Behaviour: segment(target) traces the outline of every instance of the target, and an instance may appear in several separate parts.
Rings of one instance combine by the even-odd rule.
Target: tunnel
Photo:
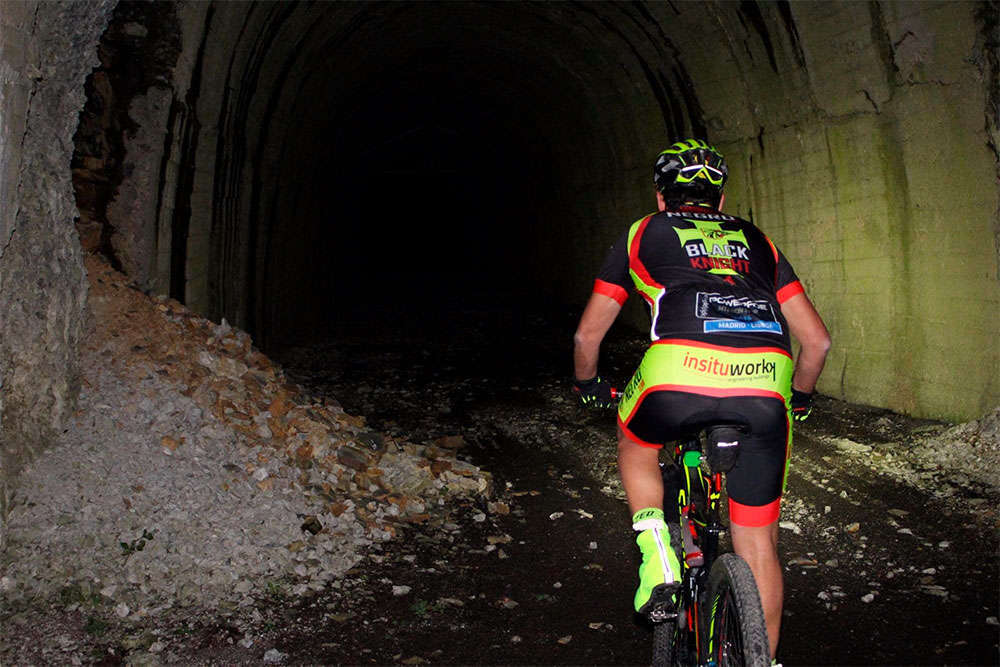
[[[731,170],[725,210],[756,222],[790,258],[835,341],[819,391],[830,396],[924,417],[971,420],[998,403],[1000,368],[995,336],[998,309],[997,2],[732,2],[114,3],[23,3],[5,10],[2,169],[2,351],[4,470],[11,473],[40,449],[72,410],[76,387],[75,350],[84,330],[82,255],[100,253],[145,293],[171,297],[201,315],[246,329],[265,352],[323,338],[346,324],[376,317],[382,326],[407,326],[406,319],[449,318],[450,308],[483,300],[580,308],[607,247],[629,223],[656,208],[650,169],[657,153],[676,137],[703,136],[725,153]],[[634,303],[626,315],[641,337],[645,313]]]

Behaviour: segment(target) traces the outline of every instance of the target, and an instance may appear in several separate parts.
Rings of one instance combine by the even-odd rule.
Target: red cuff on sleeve
[[[789,299],[798,294],[804,293],[804,289],[800,282],[797,280],[784,286],[777,291],[777,297],[779,304],[783,304]]]
[[[595,281],[593,291],[600,294],[607,296],[613,299],[622,306],[628,298],[628,293],[621,286],[598,279]]]

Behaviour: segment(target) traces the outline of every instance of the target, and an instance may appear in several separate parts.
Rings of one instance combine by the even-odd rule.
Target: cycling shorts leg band
[[[760,506],[744,505],[729,498],[729,514],[731,524],[747,527],[757,527],[766,526],[777,520],[780,514],[780,497],[770,503]]]

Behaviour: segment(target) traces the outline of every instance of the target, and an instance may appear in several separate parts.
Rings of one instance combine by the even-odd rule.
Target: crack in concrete
[[[11,229],[10,233],[6,242],[0,250],[0,260],[2,260],[5,254],[9,248],[13,241],[13,238],[17,230],[17,226]],[[2,386],[2,382],[0,382],[0,386]]]
[[[20,137],[17,155],[22,156],[21,167],[18,171],[18,176],[15,191],[19,193],[14,209],[11,214],[12,227],[7,240],[0,251],[0,259],[1,261],[13,242],[14,235],[18,229],[17,224],[20,211],[20,194],[23,188],[24,182],[23,156],[25,155],[25,145],[31,124],[32,103],[38,91],[38,84],[42,79],[40,69],[38,77],[30,77],[22,72],[22,77],[32,81],[25,104],[25,111],[24,130]],[[37,35],[40,8],[39,4],[32,15],[30,35]],[[34,63],[25,63],[25,69],[31,67],[38,69]]]
[[[876,114],[880,113],[879,107],[867,89],[863,89],[858,92],[862,92],[868,100],[872,106]]]
[[[895,50],[881,6],[877,0],[873,0],[869,5],[869,11],[871,18],[871,36],[873,45],[877,48],[884,65],[884,73],[886,81],[890,88],[899,83],[899,68],[895,58]]]
[[[971,60],[981,74],[985,87],[984,130],[986,137],[986,145],[993,155],[997,173],[997,181],[1000,186],[1000,65],[998,50],[1000,44],[1000,2],[990,0],[980,4],[975,13],[975,18],[981,25]],[[998,260],[996,278],[1000,280],[1000,202],[998,202],[994,220],[994,242],[996,255]]]

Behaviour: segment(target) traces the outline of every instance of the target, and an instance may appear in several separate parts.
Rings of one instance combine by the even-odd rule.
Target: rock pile
[[[449,497],[489,495],[491,475],[455,457],[459,436],[422,444],[400,441],[367,428],[363,417],[349,415],[331,398],[313,398],[288,381],[282,370],[252,346],[249,336],[223,322],[217,325],[194,314],[174,300],[150,298],[128,285],[127,279],[93,257],[88,259],[93,327],[81,351],[83,371],[80,404],[74,422],[58,443],[25,471],[10,517],[10,539],[0,586],[6,604],[34,599],[59,599],[69,607],[99,601],[119,616],[139,618],[176,605],[231,610],[268,594],[316,591],[357,563],[368,545],[394,538],[406,525],[438,518]]]

